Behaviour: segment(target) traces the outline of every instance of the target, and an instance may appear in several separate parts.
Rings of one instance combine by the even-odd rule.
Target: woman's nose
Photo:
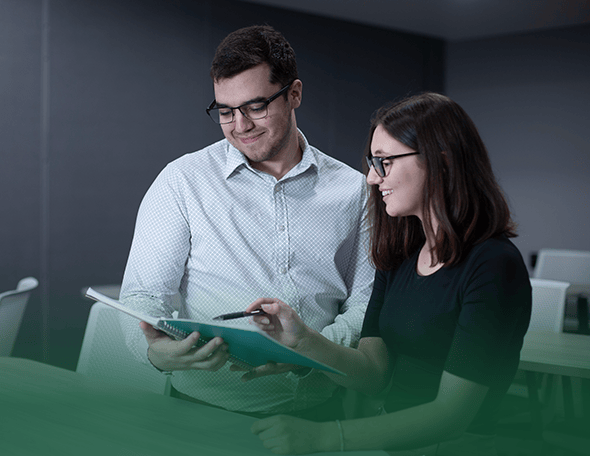
[[[371,166],[369,170],[367,175],[366,180],[369,185],[376,185],[380,183],[381,183],[382,179],[383,178],[376,173],[374,166]]]

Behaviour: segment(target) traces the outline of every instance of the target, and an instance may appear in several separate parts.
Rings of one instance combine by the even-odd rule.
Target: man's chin
[[[260,163],[265,162],[270,160],[276,156],[276,153],[269,153],[262,155],[257,155],[247,154],[243,152],[242,152],[246,157],[250,163]]]
[[[274,150],[266,151],[254,151],[250,149],[244,147],[240,148],[236,147],[248,160],[251,163],[261,163],[272,159],[276,156],[278,152]]]

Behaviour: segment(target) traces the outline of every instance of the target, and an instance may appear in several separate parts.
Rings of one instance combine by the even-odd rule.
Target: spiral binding
[[[170,323],[159,321],[158,325],[163,331],[179,340],[186,338],[189,334],[186,332],[169,324]]]
[[[177,338],[175,339],[181,340],[187,337],[190,334],[182,330],[173,326],[166,322],[161,321],[158,323],[158,327],[171,336]],[[242,359],[230,354],[229,361],[234,364],[244,369],[252,370],[254,366]],[[210,340],[205,338],[200,337],[196,345],[200,347],[206,344]]]

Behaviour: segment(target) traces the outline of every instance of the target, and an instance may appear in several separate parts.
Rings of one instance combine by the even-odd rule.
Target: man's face
[[[268,105],[268,114],[264,119],[251,120],[243,116],[239,110],[234,110],[234,122],[220,125],[227,140],[247,157],[251,163],[257,163],[269,160],[281,160],[283,154],[291,147],[295,147],[297,143],[293,109],[299,106],[300,96],[293,96],[295,88],[287,89],[288,99],[281,95]],[[216,104],[231,107],[240,106],[251,101],[258,101],[265,100],[280,90],[281,86],[269,82],[270,68],[263,64],[245,71],[233,77],[219,80],[214,83]]]

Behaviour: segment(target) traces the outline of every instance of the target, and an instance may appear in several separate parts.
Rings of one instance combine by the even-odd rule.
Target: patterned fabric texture
[[[302,160],[280,180],[251,167],[245,157],[225,139],[196,152],[190,153],[170,163],[158,176],[146,194],[139,209],[135,231],[121,292],[121,299],[125,304],[154,316],[169,316],[177,309],[179,318],[206,320],[220,314],[242,310],[259,297],[279,298],[294,308],[306,324],[334,342],[348,346],[357,345],[367,303],[371,292],[374,270],[368,261],[368,232],[365,219],[367,188],[363,174],[311,147],[300,131],[300,142],[303,152]],[[302,379],[291,373],[258,379],[247,383],[240,382],[240,373],[230,371],[227,365],[217,372],[175,371],[172,382],[176,389],[195,398],[230,410],[279,413],[308,408],[320,404],[330,397],[336,386],[322,374],[315,371]],[[147,363],[144,338],[136,320],[122,316],[121,321],[128,345],[138,358]],[[170,302],[180,292],[180,306],[175,310]]]

